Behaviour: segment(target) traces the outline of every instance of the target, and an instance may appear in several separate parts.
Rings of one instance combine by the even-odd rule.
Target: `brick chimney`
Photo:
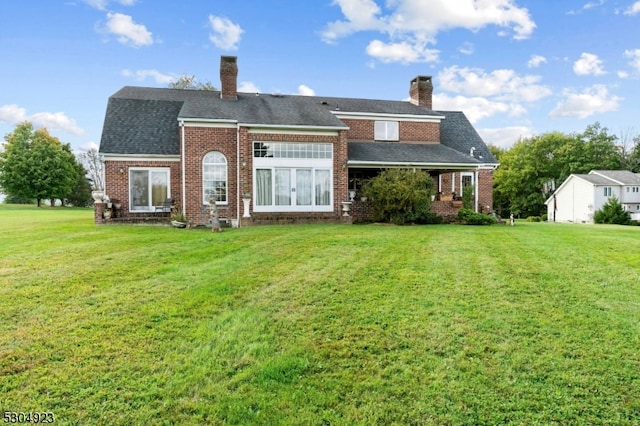
[[[432,76],[418,76],[411,80],[410,87],[410,93],[411,103],[420,106],[432,109],[432,97],[433,91]]]
[[[237,57],[233,56],[221,56],[220,69],[221,93],[221,99],[228,100],[237,100],[237,78],[238,72],[237,61]]]

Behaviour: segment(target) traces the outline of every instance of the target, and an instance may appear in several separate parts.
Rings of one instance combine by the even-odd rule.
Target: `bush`
[[[602,224],[615,224],[626,225],[630,224],[631,218],[630,213],[624,210],[622,205],[615,196],[609,198],[609,199],[600,210],[596,211],[594,217],[595,223]]]
[[[463,204],[463,208],[468,209],[473,209],[474,198],[475,192],[475,187],[472,185],[467,185],[467,186],[463,188],[462,196]]]
[[[430,210],[430,198],[433,193],[433,180],[425,171],[416,171],[405,169],[389,169],[382,172],[377,176],[366,181],[363,190],[363,195],[372,200],[374,212],[374,220],[398,224],[415,223],[432,220],[432,214]]]
[[[548,216],[546,213],[542,215],[541,219],[543,222],[547,222],[548,220]]]
[[[461,208],[458,213],[458,218],[463,224],[470,225],[490,225],[496,223],[496,219],[492,216],[485,214],[481,213],[477,213],[470,209]]]
[[[528,218],[527,216],[527,221],[530,222],[541,222],[541,217],[539,216],[529,216]]]

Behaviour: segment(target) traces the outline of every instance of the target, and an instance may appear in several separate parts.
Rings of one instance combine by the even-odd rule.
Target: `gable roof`
[[[474,165],[498,163],[466,117],[462,112],[435,111],[404,101],[397,101],[311,96],[238,93],[238,100],[221,100],[219,91],[188,90],[126,86],[111,96],[107,105],[100,148],[101,153],[129,155],[179,155],[180,143],[179,121],[226,121],[249,126],[275,126],[341,130],[349,128],[335,115],[347,113],[356,113],[422,117],[440,121],[441,144],[427,144],[377,143],[370,141],[373,146],[365,146],[359,143],[349,143],[349,160],[362,161],[414,162],[418,159],[426,164],[442,164],[449,163]],[[475,148],[472,157],[470,148]]]
[[[591,176],[601,176],[609,180],[611,182],[608,184],[621,185],[640,185],[640,175],[627,170],[593,170],[588,174]]]
[[[589,183],[595,186],[614,186],[635,185],[640,186],[640,174],[631,172],[626,170],[593,170],[586,174],[570,174],[561,185],[549,196],[545,202],[546,205],[553,200],[554,196],[573,179],[579,179]]]

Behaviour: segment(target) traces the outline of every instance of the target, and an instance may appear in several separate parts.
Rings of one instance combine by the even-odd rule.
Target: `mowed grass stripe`
[[[60,424],[451,424],[635,424],[640,422],[640,249],[640,228],[519,223],[517,227],[412,226],[273,226],[227,230],[223,233],[144,226],[93,226],[91,210],[16,208],[0,207],[0,376],[0,405],[10,410],[54,411]]]

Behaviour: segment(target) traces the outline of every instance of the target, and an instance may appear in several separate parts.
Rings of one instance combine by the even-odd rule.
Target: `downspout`
[[[236,137],[237,147],[236,170],[236,215],[238,227],[240,227],[240,205],[241,199],[240,176],[240,171],[241,167],[240,158],[240,124],[238,121],[236,130],[237,132]]]
[[[181,131],[181,183],[182,181],[181,189],[182,211],[186,216],[186,195],[185,197],[186,191],[186,170],[185,157],[186,159],[185,152],[185,132],[184,121],[180,119],[179,124]]]

